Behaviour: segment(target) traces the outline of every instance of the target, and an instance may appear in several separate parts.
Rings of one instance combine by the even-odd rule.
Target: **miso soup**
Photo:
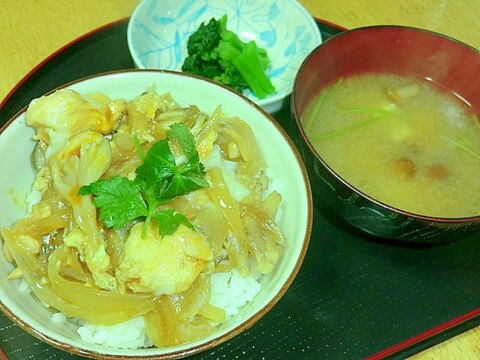
[[[480,214],[480,123],[472,108],[453,94],[442,90],[429,81],[388,74],[364,74],[343,79],[323,90],[309,106],[302,120],[306,134],[322,159],[345,180],[366,194],[393,207],[418,214],[445,218],[474,216]]]

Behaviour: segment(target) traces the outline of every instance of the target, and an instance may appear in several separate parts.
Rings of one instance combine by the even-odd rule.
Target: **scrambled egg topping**
[[[77,195],[79,187],[97,181],[111,165],[112,149],[105,135],[120,127],[122,113],[126,112],[126,105],[121,101],[113,101],[101,95],[82,96],[74,91],[69,89],[59,91],[34,101],[29,108],[27,122],[37,129],[37,139],[46,146],[46,167],[41,170],[37,179],[37,187],[41,192],[48,189],[49,181],[53,181],[54,187],[72,207],[75,219],[79,227],[72,230],[64,237],[64,245],[77,249],[81,259],[85,262],[97,286],[104,289],[124,291],[128,288],[135,292],[152,292],[156,294],[172,294],[184,291],[190,287],[198,275],[212,263],[213,255],[208,241],[200,234],[182,225],[175,234],[161,238],[153,224],[147,232],[146,237],[142,238],[143,223],[138,223],[132,227],[130,233],[123,246],[122,258],[116,269],[112,269],[103,233],[96,223],[96,209],[90,197]],[[155,117],[155,109],[162,106],[158,95],[151,93],[144,93],[137,102],[135,111],[139,111],[146,119]]]

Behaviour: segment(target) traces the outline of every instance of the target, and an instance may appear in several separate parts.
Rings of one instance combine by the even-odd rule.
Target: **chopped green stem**
[[[394,110],[387,108],[342,108],[342,110],[343,110],[350,113],[367,113],[373,115],[387,115],[391,114]]]
[[[151,218],[149,215],[145,220],[143,225],[142,232],[142,238],[145,239],[146,237],[147,232],[150,225]]]
[[[479,128],[480,130],[480,123],[478,118],[476,114],[473,114],[472,117],[474,122],[478,129]]]
[[[324,90],[320,95],[318,99],[314,104],[311,114],[305,122],[304,127],[306,133],[309,133],[314,122],[319,112],[322,108],[327,103],[343,80],[341,77],[333,86]]]
[[[152,219],[155,213],[156,209],[156,204],[153,204],[153,206],[150,206],[148,210],[148,215],[147,215],[143,225],[142,232],[142,238],[145,238],[148,230],[150,226],[151,219]]]
[[[311,140],[315,142],[320,141],[326,140],[347,134],[351,132],[373,124],[379,120],[384,118],[389,114],[383,114],[360,120],[356,121],[353,123],[345,127],[312,137]]]
[[[136,152],[139,157],[142,161],[145,159],[145,154],[144,154],[140,144],[140,142],[137,136],[135,134],[134,139],[134,143]]]
[[[454,145],[463,150],[474,157],[480,160],[480,153],[474,149],[473,145],[468,140],[468,139],[461,137],[460,137],[456,140],[450,138],[446,138],[447,141]]]

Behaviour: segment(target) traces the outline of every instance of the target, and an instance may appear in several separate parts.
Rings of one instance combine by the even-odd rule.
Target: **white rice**
[[[32,291],[27,281],[22,277],[19,282],[18,287],[19,291],[24,294],[28,294]]]
[[[66,322],[67,320],[67,318],[65,314],[61,312],[57,312],[52,315],[52,321],[58,324],[62,324]]]
[[[143,317],[137,317],[126,322],[110,326],[98,326],[91,324],[86,324],[78,328],[77,332],[84,341],[91,343],[102,345],[106,347],[122,349],[133,349],[151,346],[151,344],[147,336]]]
[[[253,274],[247,277],[243,277],[235,270],[223,273],[214,273],[211,278],[212,288],[210,303],[225,310],[227,318],[233,316],[238,313],[240,309],[253,299],[262,287],[258,280],[258,276]],[[137,348],[148,347],[152,345],[147,336],[143,317],[138,317],[126,322],[110,326],[97,326],[92,324],[86,323],[80,326],[77,331],[83,341],[112,348],[129,348],[133,349]],[[52,321],[61,323],[67,320],[64,314],[60,313],[56,313],[52,315]]]
[[[246,277],[241,276],[235,269],[233,271],[221,273],[214,273],[211,278],[212,284],[212,290],[210,302],[213,305],[225,310],[227,318],[238,313],[240,308],[250,302],[261,289],[261,285],[258,280],[258,276],[251,274],[250,276]]]

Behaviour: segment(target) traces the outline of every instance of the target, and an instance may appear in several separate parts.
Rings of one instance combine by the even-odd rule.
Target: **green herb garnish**
[[[144,220],[144,236],[152,218],[157,225],[161,236],[173,234],[181,223],[193,229],[192,225],[185,216],[172,209],[157,210],[159,206],[170,201],[176,197],[207,186],[208,182],[204,178],[205,173],[203,165],[200,161],[193,136],[184,124],[173,124],[167,134],[167,138],[156,142],[142,159],[142,163],[136,170],[136,176],[134,180],[119,176],[99,180],[93,183],[81,187],[78,192],[79,196],[93,194],[93,202],[100,211],[99,218],[107,228],[120,228],[132,221],[137,219]],[[169,146],[169,141],[176,141],[182,149],[187,160],[178,167]]]
[[[276,90],[265,72],[270,60],[265,49],[257,47],[255,41],[242,42],[236,34],[226,28],[227,16],[225,15],[218,20],[212,18],[207,24],[203,23],[198,28],[188,39],[187,46],[188,55],[182,66],[182,71],[207,77],[230,87],[240,92],[247,88],[251,89],[258,98],[264,98]]]

